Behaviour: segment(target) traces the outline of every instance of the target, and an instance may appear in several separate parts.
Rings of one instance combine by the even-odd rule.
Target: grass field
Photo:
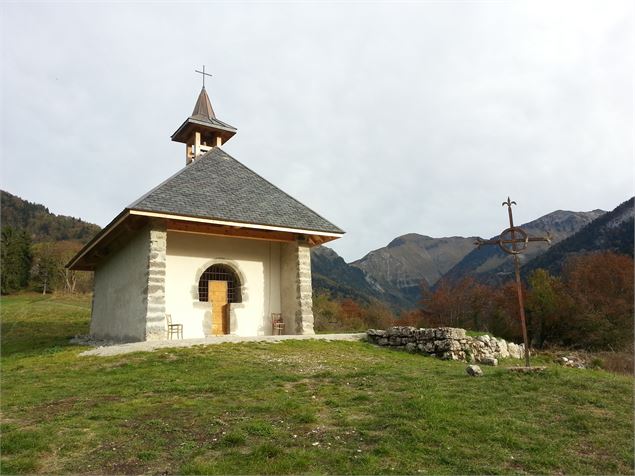
[[[566,369],[551,364],[544,375],[515,375],[502,368],[485,368],[483,378],[470,378],[464,373],[465,365],[374,347],[364,343],[301,341],[272,344],[230,344],[109,357],[77,357],[82,348],[67,345],[69,336],[88,332],[89,304],[88,298],[70,299],[25,295],[2,298],[2,474],[25,473],[133,474],[150,473],[230,473],[253,474],[294,473],[420,474],[459,473],[633,474],[633,378],[597,370]]]

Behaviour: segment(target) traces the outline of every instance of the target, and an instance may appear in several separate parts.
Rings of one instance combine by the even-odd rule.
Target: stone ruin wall
[[[382,330],[371,329],[367,331],[368,341],[376,345],[402,349],[414,353],[419,353],[447,360],[457,360],[469,362],[476,362],[488,365],[497,365],[499,358],[512,358],[521,359],[524,355],[524,345],[519,345],[486,335],[475,337],[467,336],[464,329],[447,327],[437,328],[419,328],[400,326]]]

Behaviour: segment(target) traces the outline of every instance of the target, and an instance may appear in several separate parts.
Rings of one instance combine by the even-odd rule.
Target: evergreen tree
[[[25,288],[28,284],[32,261],[31,242],[30,238],[25,231],[8,227],[4,227],[1,231],[0,258],[1,286],[0,290],[2,294],[13,292]]]

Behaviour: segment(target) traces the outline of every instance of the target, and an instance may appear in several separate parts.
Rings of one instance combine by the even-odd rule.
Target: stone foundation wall
[[[486,335],[475,337],[467,336],[464,329],[447,327],[439,328],[392,327],[384,331],[371,329],[367,331],[368,342],[378,345],[402,349],[415,353],[420,353],[448,360],[458,360],[492,365],[496,365],[499,358],[512,358],[521,359],[524,355],[524,345],[519,345]]]

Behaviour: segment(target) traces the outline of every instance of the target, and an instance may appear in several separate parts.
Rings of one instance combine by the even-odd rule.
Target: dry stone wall
[[[467,336],[464,329],[447,327],[439,328],[419,328],[398,326],[383,330],[377,330],[371,329],[367,331],[368,341],[376,345],[402,349],[415,353],[420,353],[448,360],[459,360],[469,362],[476,362],[489,365],[497,365],[499,358],[522,358],[524,354],[524,346],[509,342],[486,335],[475,337]]]

